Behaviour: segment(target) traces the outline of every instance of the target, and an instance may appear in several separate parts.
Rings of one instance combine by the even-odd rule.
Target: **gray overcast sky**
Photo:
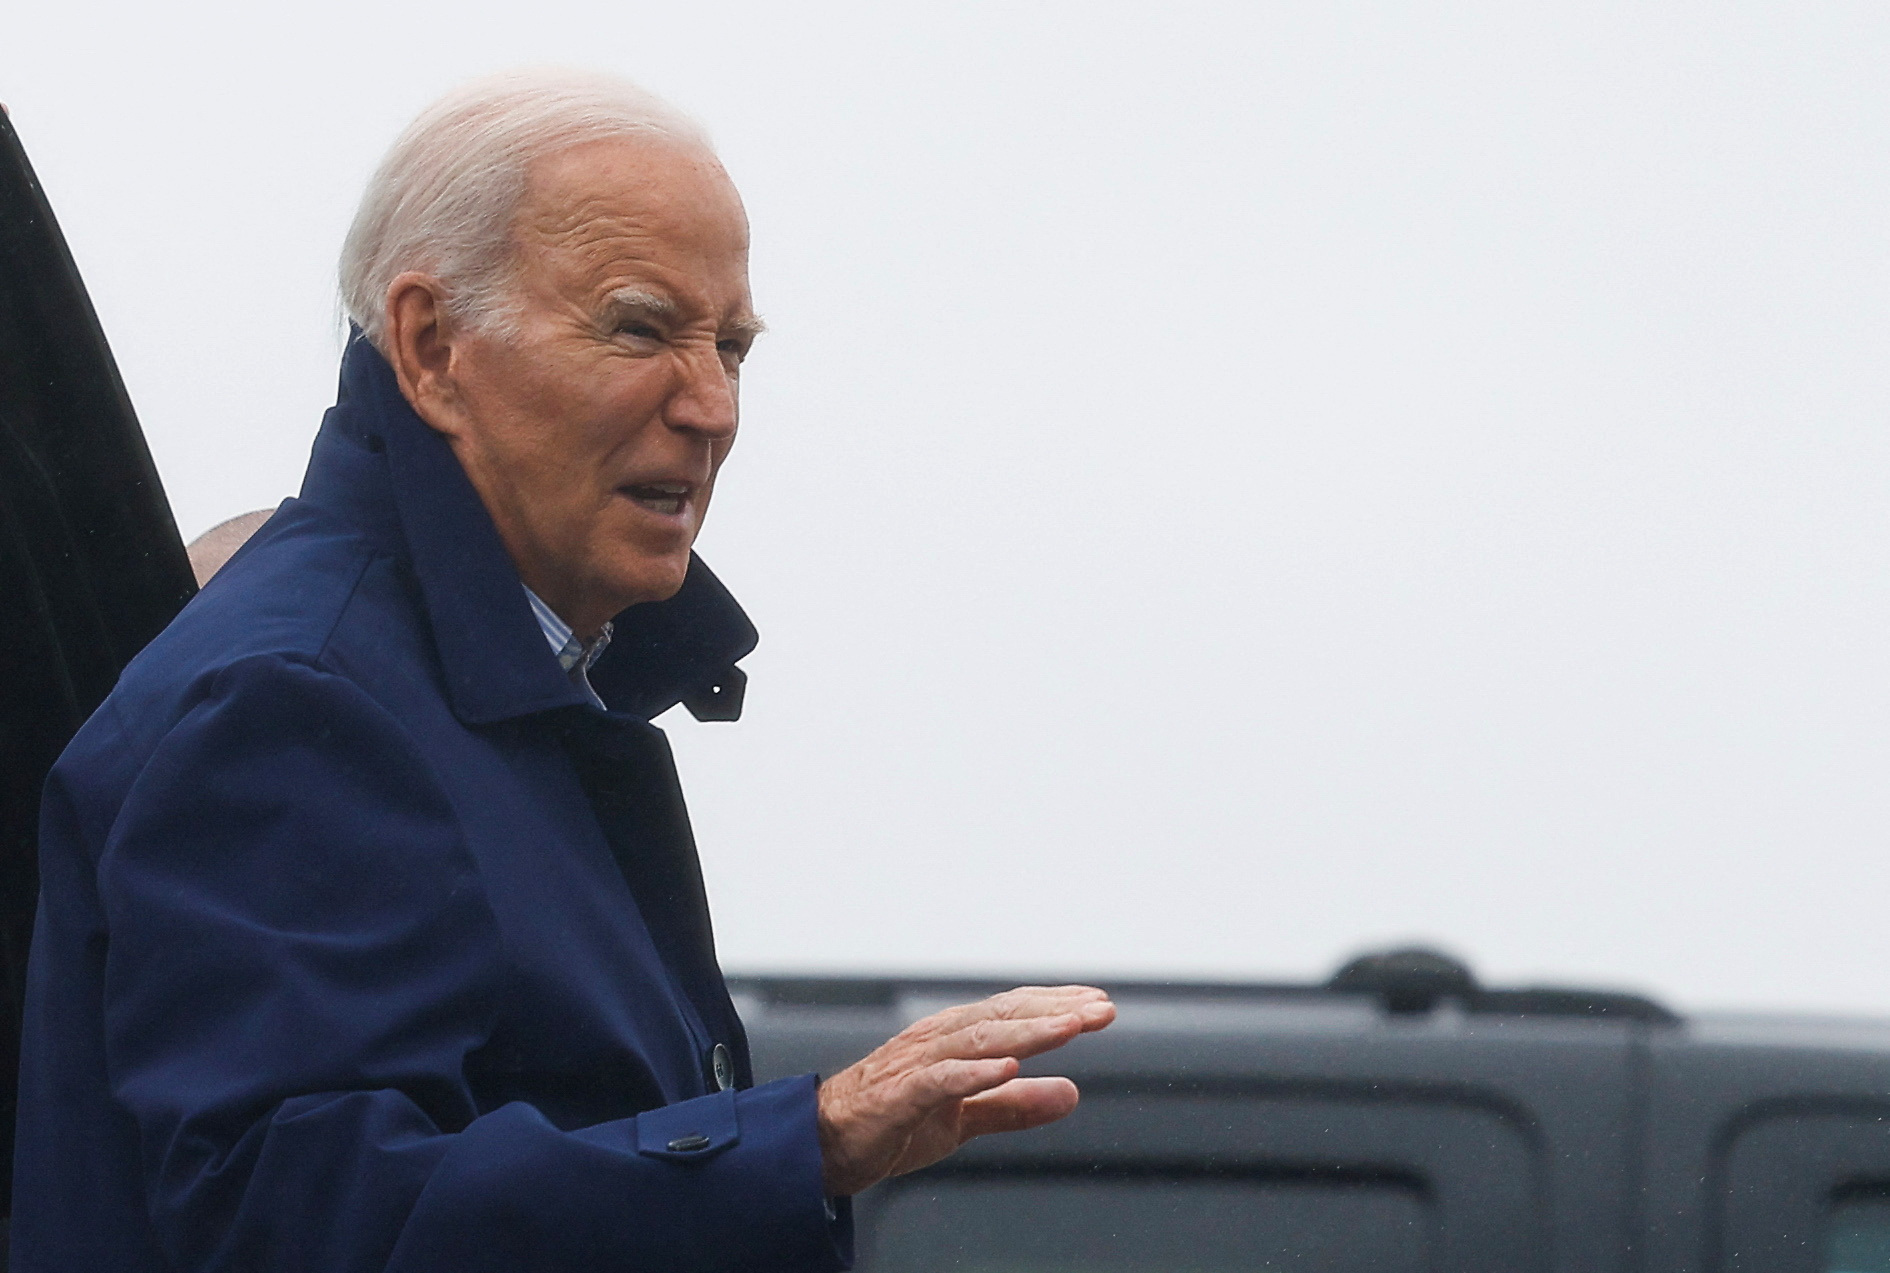
[[[186,534],[293,492],[335,372],[332,262],[362,181],[392,136],[425,102],[466,76],[532,61],[601,66],[637,77],[708,123],[751,207],[757,302],[774,327],[746,374],[745,426],[701,547],[764,631],[743,724],[674,727],[730,967],[1317,977],[1360,946],[1414,937],[1447,944],[1496,981],[1539,978],[1645,988],[1680,1004],[1890,1010],[1890,380],[1889,376],[1890,8],[1880,4],[799,4],[487,3],[16,3],[0,12],[0,84],[97,301]]]

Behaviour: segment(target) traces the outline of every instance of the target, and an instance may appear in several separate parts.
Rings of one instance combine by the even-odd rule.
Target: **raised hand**
[[[976,1003],[950,1008],[914,1023],[858,1063],[828,1079],[820,1088],[818,1114],[826,1190],[830,1196],[850,1196],[889,1176],[905,1173],[940,1160],[976,1135],[1034,1127],[1064,1117],[1078,1105],[1078,1089],[1067,1077],[1018,1078],[1021,1060],[1060,1047],[1078,1035],[1102,1029],[1115,1019],[1115,1008],[1103,991],[1087,986],[1021,987]]]

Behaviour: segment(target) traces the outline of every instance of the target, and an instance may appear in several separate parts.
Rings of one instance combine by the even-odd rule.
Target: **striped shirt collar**
[[[599,708],[606,706],[589,682],[588,673],[590,667],[609,645],[613,630],[612,623],[606,622],[596,638],[587,644],[577,637],[571,627],[529,587],[521,584],[540,628],[560,666],[573,681],[581,687]]]

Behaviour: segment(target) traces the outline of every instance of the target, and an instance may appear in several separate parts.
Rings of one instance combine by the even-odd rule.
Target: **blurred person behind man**
[[[245,513],[216,524],[187,545],[187,554],[198,588],[203,587],[271,516],[273,511],[265,509]]]

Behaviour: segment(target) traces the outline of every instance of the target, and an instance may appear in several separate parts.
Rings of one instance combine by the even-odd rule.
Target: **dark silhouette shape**
[[[21,993],[37,893],[36,836],[40,792],[47,771],[75,730],[110,690],[123,666],[170,621],[195,591],[191,570],[139,425],[72,258],[10,121],[0,112],[0,599],[0,848],[0,1165],[0,1200],[10,1197]]]

